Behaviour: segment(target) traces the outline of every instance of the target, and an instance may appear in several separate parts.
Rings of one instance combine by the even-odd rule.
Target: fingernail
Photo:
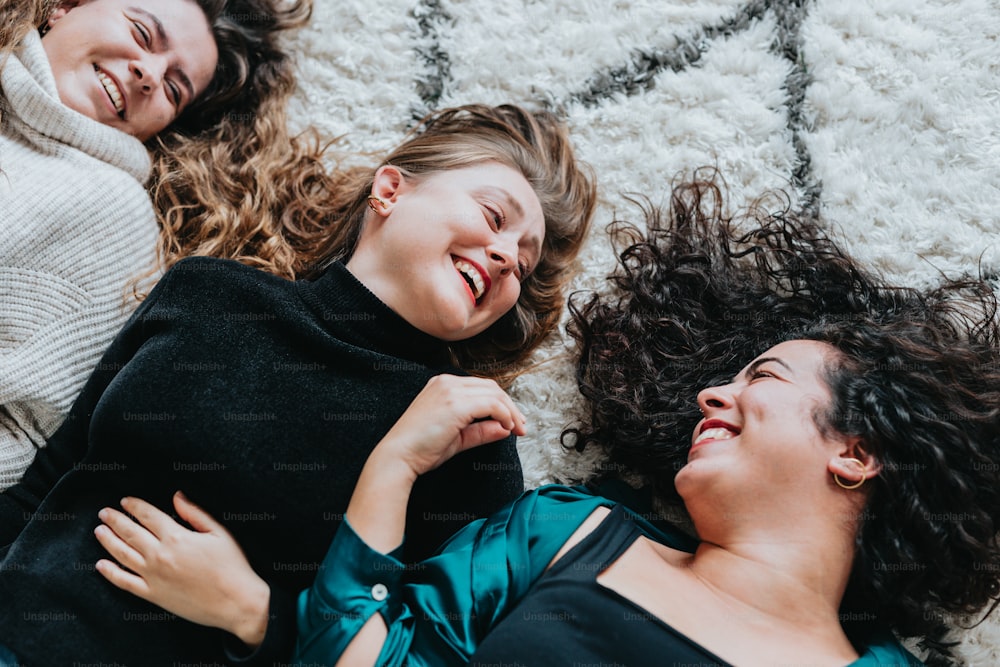
[[[98,516],[102,521],[106,520],[107,516],[108,516],[109,512],[108,508],[103,508],[98,512]]]

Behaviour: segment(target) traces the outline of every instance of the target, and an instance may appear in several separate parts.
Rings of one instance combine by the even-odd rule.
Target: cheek
[[[520,285],[513,279],[505,280],[502,290],[498,296],[496,305],[497,315],[498,319],[514,308],[520,295]]]
[[[176,119],[177,115],[173,106],[169,101],[164,100],[157,103],[155,109],[151,109],[147,117],[142,121],[138,136],[148,138],[150,138],[168,127]]]

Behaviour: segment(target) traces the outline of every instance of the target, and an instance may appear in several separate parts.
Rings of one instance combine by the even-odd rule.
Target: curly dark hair
[[[602,447],[612,464],[606,468],[642,474],[662,500],[680,501],[672,481],[686,461],[692,430],[700,417],[694,393],[701,388],[729,382],[754,355],[786,339],[812,339],[830,344],[840,352],[827,364],[826,379],[833,398],[828,410],[816,416],[818,426],[858,437],[883,466],[871,484],[856,541],[856,559],[841,610],[844,628],[858,645],[880,624],[905,637],[920,637],[935,660],[948,665],[948,646],[943,641],[949,616],[975,614],[1000,598],[1000,551],[995,538],[1000,520],[1000,335],[994,287],[984,278],[967,277],[922,290],[891,285],[858,265],[823,230],[819,220],[792,212],[787,197],[778,195],[779,209],[771,212],[760,199],[737,217],[727,216],[719,177],[714,171],[673,187],[668,211],[636,199],[646,218],[646,231],[622,221],[612,225],[621,264],[611,277],[614,293],[573,295],[570,331],[582,350],[576,377],[589,409],[582,424],[563,433],[566,445]]]

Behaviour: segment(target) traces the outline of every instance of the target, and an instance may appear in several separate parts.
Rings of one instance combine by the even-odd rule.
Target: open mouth
[[[453,257],[453,262],[455,267],[468,285],[475,301],[478,306],[489,289],[489,279],[478,266],[467,260],[457,257]]]
[[[736,437],[740,432],[739,428],[717,419],[713,419],[704,422],[699,433],[695,439],[692,446],[694,446],[709,440],[727,440]]]
[[[118,86],[112,78],[104,72],[95,64],[94,67],[98,79],[104,88],[112,103],[119,117],[124,119],[125,106],[124,99]]]

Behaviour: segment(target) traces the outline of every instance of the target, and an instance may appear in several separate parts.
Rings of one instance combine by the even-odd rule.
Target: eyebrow
[[[141,7],[130,6],[128,10],[142,15],[153,24],[156,34],[157,40],[162,46],[165,51],[170,49],[170,40],[162,22],[156,15]],[[189,101],[195,97],[193,84],[183,69],[178,66],[175,71],[182,84],[187,89]]]
[[[482,189],[484,193],[501,199],[503,204],[514,212],[517,217],[523,218],[525,214],[523,208],[520,204],[506,189],[496,186],[488,186]],[[536,257],[540,257],[542,250],[542,243],[540,238],[536,235],[532,235],[528,241]]]
[[[743,374],[744,377],[748,377],[752,375],[763,365],[770,362],[776,363],[780,365],[790,372],[794,372],[789,365],[779,358],[775,357],[763,357],[756,360],[749,365]]]

